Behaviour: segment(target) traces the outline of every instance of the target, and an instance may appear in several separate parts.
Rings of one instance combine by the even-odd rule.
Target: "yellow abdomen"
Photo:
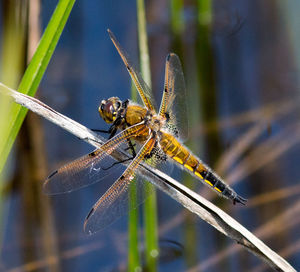
[[[231,199],[235,197],[234,191],[227,185],[215,174],[211,171],[209,167],[205,165],[202,161],[193,154],[173,136],[170,134],[162,133],[160,144],[161,147],[166,154],[175,161],[184,167],[188,172],[192,173],[199,179],[214,189],[218,192]]]

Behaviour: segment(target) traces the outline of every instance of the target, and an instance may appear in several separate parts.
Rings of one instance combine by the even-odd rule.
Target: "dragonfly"
[[[143,103],[143,106],[128,100],[122,101],[117,97],[112,97],[106,100],[102,100],[98,109],[101,118],[111,126],[108,131],[110,134],[109,139],[99,148],[63,166],[49,175],[43,186],[45,192],[49,194],[57,194],[75,190],[101,180],[101,175],[107,175],[106,171],[115,171],[113,166],[119,163],[115,163],[110,167],[106,168],[101,165],[115,151],[126,145],[132,152],[132,157],[125,170],[93,206],[85,219],[84,230],[90,234],[104,228],[125,213],[125,209],[129,188],[133,184],[137,182],[138,168],[141,163],[145,161],[156,165],[168,160],[181,167],[202,182],[227,199],[232,200],[233,204],[238,203],[245,204],[246,200],[239,195],[178,139],[186,137],[186,123],[178,109],[186,110],[185,103],[185,86],[182,68],[179,58],[176,54],[171,53],[167,56],[165,66],[165,75],[163,92],[160,106],[157,111],[150,89],[132,63],[112,32],[108,30],[109,35],[128,71]],[[141,147],[135,152],[135,142]]]

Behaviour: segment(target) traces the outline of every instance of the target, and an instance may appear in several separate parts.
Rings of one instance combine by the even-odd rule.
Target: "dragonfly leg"
[[[113,124],[108,130],[96,129],[90,129],[94,132],[96,132],[110,134],[108,139],[110,139],[115,136],[115,135],[117,131],[117,127]]]
[[[117,127],[114,125],[112,125],[109,130],[109,132],[110,134],[108,139],[110,139],[114,137],[117,131]]]
[[[124,163],[128,161],[133,160],[136,156],[135,146],[130,139],[127,139],[128,147],[124,150],[126,151],[131,150],[132,155],[133,156],[127,159],[125,159],[121,161],[115,162],[110,166],[106,168],[102,168],[103,170],[107,170],[120,163]]]
[[[134,157],[130,157],[130,158],[125,159],[121,161],[115,162],[111,165],[106,168],[101,167],[103,168],[100,169],[107,171],[105,170],[108,170],[114,166],[115,165],[117,165],[121,163],[125,163],[126,162],[134,159]]]
[[[94,132],[105,133],[108,133],[106,134],[112,133],[108,130],[94,129],[93,129],[90,129]]]
[[[129,147],[124,150],[128,151],[126,150],[131,150],[131,155],[132,153],[133,158],[136,157],[136,152],[134,146],[135,148],[135,144],[132,143],[131,139],[128,138],[127,140],[128,146]]]
[[[108,139],[111,139],[114,135],[115,137],[116,131],[117,133],[117,129],[113,124],[108,130],[96,129],[91,129],[93,132],[102,133],[110,134]]]
[[[90,129],[94,132],[97,132],[110,134],[109,138],[107,139],[110,139],[115,136],[116,132],[117,132],[117,128],[114,126],[110,126],[112,127],[108,130],[94,129]],[[91,140],[99,144],[103,144],[103,143],[96,140],[92,139],[88,137],[84,137],[86,138],[83,138],[83,140]]]

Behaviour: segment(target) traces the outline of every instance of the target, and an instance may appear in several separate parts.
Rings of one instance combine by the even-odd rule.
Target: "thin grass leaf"
[[[129,242],[128,263],[128,271],[138,271],[138,269],[141,269],[140,258],[139,254],[138,241],[138,209],[132,208],[130,207],[136,207],[137,205],[137,197],[136,186],[132,185],[131,187],[130,185],[129,200],[130,198],[129,205],[129,213],[128,217],[129,225],[129,231],[128,238]]]
[[[183,16],[184,6],[184,1],[182,0],[174,0],[170,2],[170,9],[171,19],[170,17],[171,23],[171,28],[174,34],[176,35],[180,35],[184,29],[184,20]]]
[[[47,26],[36,51],[28,67],[27,68],[19,86],[18,91],[32,96],[34,95],[38,87],[46,69],[68,18],[75,1],[76,0],[60,0]],[[0,145],[0,173],[3,168],[11,149],[20,128],[26,115],[27,110],[15,104],[7,113],[8,121],[6,124],[5,129],[1,132],[2,134]]]

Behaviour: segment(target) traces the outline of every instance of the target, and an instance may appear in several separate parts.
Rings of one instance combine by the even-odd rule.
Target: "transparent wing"
[[[131,185],[136,185],[138,192],[139,197],[137,204],[139,204],[144,200],[145,196],[145,192],[143,192],[143,188],[142,184],[141,179],[134,179],[135,175],[136,175],[135,170],[144,159],[146,155],[150,153],[153,148],[155,144],[155,138],[150,138],[143,146],[135,158],[130,164],[121,176],[106,192],[97,202],[93,207],[89,213],[86,219],[84,224],[84,228],[85,232],[91,234],[107,226],[112,223],[118,218],[125,214],[128,210],[129,200],[129,194]],[[130,204],[131,208],[135,208],[136,206]]]
[[[145,106],[146,108],[150,110],[154,110],[156,109],[155,105],[155,101],[152,96],[152,92],[148,85],[145,82],[139,72],[135,69],[133,65],[130,61],[126,53],[121,46],[112,32],[108,29],[108,32],[111,39],[122,59],[134,83]]]
[[[89,154],[79,158],[61,167],[50,175],[45,182],[43,188],[45,193],[50,194],[55,194],[69,192],[94,183],[99,181],[111,173],[107,169],[111,163],[107,160],[103,160],[117,148],[128,139],[141,133],[145,133],[147,129],[143,124],[137,124],[124,130],[102,145],[101,148],[97,149]]]
[[[187,102],[186,91],[183,72],[180,61],[177,55],[171,52],[167,57],[166,61],[165,70],[165,79],[163,95],[160,108],[159,114],[167,118],[167,128],[182,140],[186,140],[188,137],[188,129],[187,106]]]

